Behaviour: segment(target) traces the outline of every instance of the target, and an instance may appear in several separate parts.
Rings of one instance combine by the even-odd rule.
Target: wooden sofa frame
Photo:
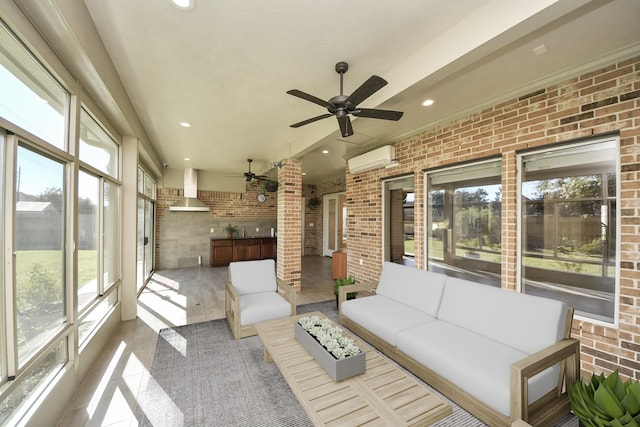
[[[580,356],[579,341],[570,337],[573,314],[573,307],[567,310],[565,324],[564,339],[511,365],[511,418],[506,416],[481,402],[463,390],[402,352],[396,347],[379,338],[357,323],[342,315],[341,305],[346,299],[346,293],[359,292],[374,292],[378,283],[363,283],[339,287],[339,322],[402,366],[490,426],[510,426],[518,420],[523,420],[532,426],[551,426],[559,418],[569,413],[571,409],[568,397],[568,385],[576,382],[579,378]],[[561,369],[557,388],[528,406],[528,379],[559,362]]]
[[[249,325],[241,325],[240,306],[240,296],[229,280],[225,287],[225,311],[227,320],[230,326],[235,339],[238,339],[258,334],[253,324]],[[296,289],[285,283],[282,279],[276,278],[277,286],[277,292],[282,292],[287,295],[287,299],[291,307],[291,316],[296,316]]]

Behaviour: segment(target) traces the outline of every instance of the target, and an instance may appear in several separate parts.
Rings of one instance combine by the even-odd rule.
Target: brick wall
[[[302,164],[300,160],[289,159],[282,161],[283,165],[278,172],[278,179],[280,186],[278,193],[278,203],[279,207],[277,215],[278,236],[277,259],[277,276],[288,284],[300,289],[301,285],[302,225],[302,208],[301,204],[302,194]]]
[[[634,58],[573,78],[482,110],[458,119],[394,141],[400,166],[392,169],[379,169],[354,175],[347,173],[346,186],[348,214],[348,272],[361,281],[378,279],[382,262],[382,178],[414,172],[415,186],[416,265],[424,267],[424,176],[421,170],[472,160],[501,156],[503,197],[502,208],[502,288],[516,289],[517,215],[517,201],[516,150],[546,146],[582,138],[616,132],[620,134],[621,197],[618,203],[621,215],[621,229],[619,326],[611,327],[574,319],[572,334],[582,341],[582,373],[609,371],[619,367],[624,375],[640,379],[640,129],[640,58]]]

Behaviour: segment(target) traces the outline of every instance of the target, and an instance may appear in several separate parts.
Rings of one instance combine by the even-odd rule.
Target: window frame
[[[517,179],[516,184],[516,213],[517,217],[516,226],[516,288],[518,292],[524,293],[523,260],[523,252],[522,248],[523,240],[523,205],[522,186],[525,173],[524,166],[524,158],[538,153],[553,152],[577,148],[602,143],[611,142],[615,143],[615,164],[614,171],[616,178],[616,185],[615,200],[617,204],[621,199],[621,178],[620,137],[618,133],[613,133],[596,137],[582,138],[565,142],[551,147],[547,146],[524,150],[516,152]],[[614,272],[615,270],[613,301],[613,323],[577,312],[573,312],[575,319],[589,322],[598,325],[618,328],[620,320],[620,280],[621,246],[621,209],[619,205],[616,210],[615,245],[616,254]]]

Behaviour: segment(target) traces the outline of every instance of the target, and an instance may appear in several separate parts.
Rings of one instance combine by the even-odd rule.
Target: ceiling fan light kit
[[[347,96],[343,94],[343,77],[349,68],[347,62],[338,62],[335,67],[336,72],[340,75],[340,94],[326,101],[296,89],[289,90],[287,93],[316,104],[326,108],[328,112],[324,114],[290,125],[290,127],[297,128],[331,116],[336,116],[342,136],[347,137],[353,135],[353,130],[349,116],[361,117],[397,121],[402,117],[403,112],[387,110],[377,109],[358,108],[358,105],[386,85],[388,82],[379,76],[373,75],[354,91],[351,95]]]

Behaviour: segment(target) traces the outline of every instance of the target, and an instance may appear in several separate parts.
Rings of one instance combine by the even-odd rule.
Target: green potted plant
[[[231,239],[233,236],[233,235],[237,230],[237,226],[233,226],[229,223],[225,228],[225,230],[227,233],[227,238]]]
[[[279,185],[277,181],[267,179],[267,180],[264,181],[263,186],[263,190],[266,191],[271,192],[275,192],[279,189],[278,188]]]
[[[316,197],[311,197],[307,203],[308,208],[313,210],[314,209],[318,207],[321,203],[321,201],[320,199]]]
[[[581,425],[588,427],[612,426],[617,427],[640,427],[640,386],[638,382],[630,379],[625,382],[620,379],[618,369],[608,376],[601,374],[597,376],[593,373],[588,384],[582,379],[569,386],[569,396],[571,408],[574,414],[579,418]]]
[[[338,308],[339,300],[339,288],[342,286],[355,284],[355,278],[350,275],[346,278],[340,278],[336,279],[334,286],[333,291],[336,297],[336,305]],[[356,298],[357,292],[353,292],[351,293],[347,293],[347,300]]]

